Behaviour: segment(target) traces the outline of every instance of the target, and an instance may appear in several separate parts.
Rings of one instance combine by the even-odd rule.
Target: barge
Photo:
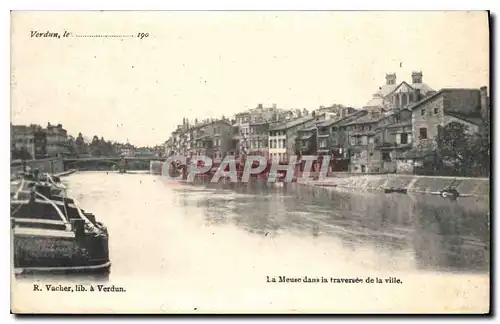
[[[66,196],[65,191],[47,182],[33,181],[22,179],[16,183],[11,183],[11,225],[12,229],[11,238],[13,242],[14,270],[16,274],[34,273],[75,272],[91,272],[108,273],[111,265],[109,257],[108,243],[109,237],[107,229],[103,224],[97,221],[94,215],[81,209],[74,200]]]

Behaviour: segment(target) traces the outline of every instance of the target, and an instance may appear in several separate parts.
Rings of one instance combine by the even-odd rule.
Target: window
[[[391,160],[390,152],[382,152],[382,160],[385,162],[390,162]]]
[[[401,144],[408,144],[408,134],[401,134],[401,136],[400,140]]]
[[[427,139],[427,128],[420,128],[419,131],[420,139]]]
[[[434,113],[436,116],[439,112],[439,108],[434,108]]]
[[[421,116],[425,116],[425,108],[421,108]]]

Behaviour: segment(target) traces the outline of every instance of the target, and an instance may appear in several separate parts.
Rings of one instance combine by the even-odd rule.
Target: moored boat
[[[105,226],[96,220],[95,216],[82,210],[73,199],[60,195],[53,191],[53,186],[46,183],[23,180],[18,184],[19,188],[11,187],[11,219],[14,261],[14,273],[65,272],[109,272],[110,262],[108,248],[108,232]]]

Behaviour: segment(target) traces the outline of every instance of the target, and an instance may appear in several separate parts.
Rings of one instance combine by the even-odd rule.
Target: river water
[[[111,272],[104,284],[123,287],[127,292],[115,293],[53,293],[44,298],[32,292],[33,282],[57,284],[68,282],[95,283],[97,279],[58,277],[16,280],[12,288],[24,297],[16,301],[19,308],[33,307],[42,312],[107,312],[276,312],[285,311],[308,312],[486,312],[489,307],[489,264],[490,248],[489,201],[473,198],[464,198],[454,201],[432,196],[418,196],[361,192],[345,192],[289,184],[281,188],[258,185],[227,188],[183,185],[150,174],[123,174],[100,172],[81,172],[64,179],[72,196],[87,210],[108,226],[110,237]],[[336,283],[334,279],[358,278],[364,283]],[[300,278],[301,282],[279,283],[279,276]]]

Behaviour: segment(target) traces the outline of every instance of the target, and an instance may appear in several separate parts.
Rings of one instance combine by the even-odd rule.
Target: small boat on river
[[[386,193],[396,193],[407,194],[407,189],[401,188],[396,188],[390,187],[392,188],[385,188],[384,191]]]
[[[75,200],[67,197],[65,191],[47,182],[20,179],[16,182],[11,182],[11,219],[14,261],[14,270],[16,274],[28,273],[59,272],[108,272],[110,267],[108,244],[109,237],[107,229],[102,223],[98,222],[93,214],[86,212],[79,207]]]

